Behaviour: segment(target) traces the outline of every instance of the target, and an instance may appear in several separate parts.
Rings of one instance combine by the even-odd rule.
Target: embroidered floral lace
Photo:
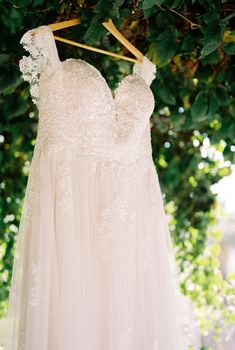
[[[99,70],[84,60],[72,58],[60,61],[52,31],[49,26],[41,26],[25,32],[20,42],[29,53],[19,61],[22,78],[29,83],[31,97],[39,112],[38,132],[28,180],[16,246],[7,317],[1,340],[5,350],[184,350],[195,341],[186,326],[193,323],[181,317],[186,316],[186,302],[180,293],[172,245],[168,229],[157,172],[152,159],[150,128],[150,118],[154,110],[155,102],[150,86],[156,74],[156,67],[145,55],[142,63],[134,63],[132,74],[125,76],[113,93]]]

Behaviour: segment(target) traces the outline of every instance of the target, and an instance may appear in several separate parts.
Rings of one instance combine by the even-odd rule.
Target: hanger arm
[[[53,31],[59,30],[62,29],[73,26],[79,24],[80,24],[81,21],[79,17],[77,18],[75,18],[70,20],[54,23],[48,25],[52,30]]]
[[[132,57],[125,56],[115,53],[105,50],[97,48],[83,44],[72,41],[68,39],[63,38],[56,36],[54,36],[55,39],[62,42],[66,43],[83,48],[93,51],[105,54],[122,59],[132,62],[136,62],[138,61],[134,58],[130,58]]]
[[[110,19],[106,22],[104,22],[102,23],[107,30],[112,34],[128,49],[138,60],[142,61],[143,56],[144,56],[142,52],[140,51],[125,38],[116,27],[111,19]]]
[[[105,54],[122,59],[132,62],[141,62],[142,60],[143,54],[124,37],[118,30],[111,19],[109,19],[108,22],[103,22],[104,27],[120,41],[137,59],[132,58],[127,56],[125,56],[105,50],[97,48],[83,44],[67,39],[59,37],[54,35],[55,40],[56,40],[76,46],[84,48],[93,51]],[[79,17],[70,20],[54,23],[52,23],[48,25],[51,29],[53,31],[59,30],[79,24],[81,22]],[[38,32],[36,30],[34,33]]]

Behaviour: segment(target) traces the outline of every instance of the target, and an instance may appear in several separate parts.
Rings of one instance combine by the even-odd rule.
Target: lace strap
[[[19,62],[19,68],[22,74],[22,78],[30,83],[30,92],[33,103],[39,108],[39,100],[40,96],[39,85],[39,80],[42,73],[47,63],[49,62],[53,68],[60,62],[52,31],[51,31],[50,27],[45,25],[40,27],[29,30],[21,37],[20,43],[24,48],[25,50],[29,52],[29,56],[22,56]]]
[[[143,56],[143,61],[141,62],[136,62],[133,66],[133,73],[138,75],[142,77],[146,82],[149,86],[150,86],[153,80],[155,79],[157,70],[156,65],[145,56]]]

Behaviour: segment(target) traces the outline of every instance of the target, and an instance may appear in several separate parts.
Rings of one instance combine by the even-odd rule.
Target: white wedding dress
[[[8,310],[1,341],[4,350],[186,350],[190,342],[184,324],[182,296],[178,288],[176,267],[157,174],[152,158],[150,131],[150,117],[154,108],[154,96],[149,86],[156,75],[156,67],[145,55],[143,62],[134,64],[133,73],[125,77],[119,84],[116,90],[112,92],[103,76],[94,66],[83,60],[71,58],[61,62],[50,26],[40,26],[25,33],[20,42],[29,53],[20,60],[19,64],[23,79],[29,82],[32,99],[39,111],[39,122],[36,143],[30,169],[15,254]]]

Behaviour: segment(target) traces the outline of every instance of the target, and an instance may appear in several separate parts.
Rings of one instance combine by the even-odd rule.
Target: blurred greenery
[[[221,234],[216,226],[219,213],[215,196],[209,187],[231,172],[231,165],[234,161],[235,117],[235,69],[232,61],[235,49],[235,32],[234,27],[235,5],[232,1],[204,0],[146,0],[134,1],[115,0],[83,1],[27,0],[1,1],[0,21],[1,25],[0,81],[0,109],[1,113],[0,126],[0,190],[1,194],[0,219],[0,316],[6,312],[15,243],[17,235],[30,162],[36,138],[38,118],[37,111],[30,98],[28,83],[22,80],[18,65],[19,59],[26,53],[18,41],[27,30],[45,24],[62,21],[80,16],[82,24],[61,30],[59,35],[86,44],[127,55],[131,54],[102,26],[102,22],[112,18],[115,24],[128,39],[157,65],[157,76],[151,86],[156,100],[155,109],[151,119],[153,157],[159,176],[167,213],[171,216],[170,229],[176,250],[177,263],[181,271],[181,287],[183,292],[193,300],[202,332],[212,332],[219,341],[221,326],[235,323],[235,275],[222,276],[219,264],[220,244]],[[132,67],[130,63],[56,41],[61,60],[71,57],[82,58],[97,66],[113,90],[124,75],[130,73]]]

